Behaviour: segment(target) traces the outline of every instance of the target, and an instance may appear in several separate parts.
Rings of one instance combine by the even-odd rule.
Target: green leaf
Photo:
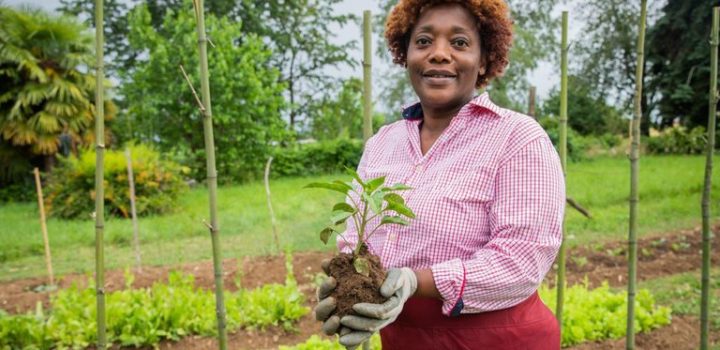
[[[331,215],[331,221],[336,225],[342,224],[346,221],[348,217],[352,216],[353,212],[341,211],[333,211]]]
[[[389,203],[396,203],[404,205],[405,201],[403,197],[397,194],[393,193],[386,193],[383,199]]]
[[[326,189],[342,193],[347,195],[348,190],[349,191],[353,189],[346,184],[333,182],[334,183],[320,182],[314,182],[316,183],[311,183],[303,187],[306,188],[319,188]]]
[[[369,261],[367,259],[360,257],[356,257],[354,260],[353,265],[357,273],[358,273],[364,276],[369,277],[370,267]]]
[[[398,216],[383,216],[380,225],[389,224],[397,224],[405,226],[409,225],[408,221]]]
[[[399,183],[393,185],[388,187],[384,187],[383,190],[388,191],[401,191],[414,189],[412,187]]]
[[[384,184],[386,177],[384,176],[380,176],[382,177],[375,178],[368,181],[367,184],[366,191],[371,193],[373,192],[377,189]]]
[[[367,184],[361,179],[359,175],[354,169],[347,167],[346,168],[347,173],[353,177],[363,188],[365,191],[367,188]]]
[[[365,192],[362,193],[362,198],[367,204],[374,213],[378,213],[381,212],[382,208],[382,198],[378,198],[369,195]]]
[[[321,241],[325,244],[327,244],[330,237],[334,231],[332,228],[328,227],[327,227],[320,232],[320,237]]]
[[[333,212],[340,211],[351,213],[351,214],[356,212],[356,209],[352,206],[344,202],[343,202],[335,204],[332,210]]]
[[[409,218],[413,218],[414,219],[416,217],[413,211],[408,207],[406,205],[395,202],[389,202],[387,207],[385,208],[391,210],[392,210],[401,215],[403,215]]]

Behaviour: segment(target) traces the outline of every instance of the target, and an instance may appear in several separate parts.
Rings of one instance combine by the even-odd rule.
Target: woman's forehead
[[[411,32],[431,31],[439,26],[445,27],[449,26],[453,32],[469,31],[474,32],[477,28],[477,18],[464,6],[458,3],[442,3],[425,6],[419,12],[417,21]]]

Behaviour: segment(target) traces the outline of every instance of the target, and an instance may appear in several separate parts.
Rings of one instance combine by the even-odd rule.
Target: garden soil
[[[662,233],[643,238],[638,241],[638,276],[641,281],[700,269],[701,234],[699,228]],[[586,278],[591,286],[597,286],[606,280],[613,286],[622,286],[626,284],[626,242],[611,242],[606,244],[574,248],[569,251],[567,268],[569,284],[582,283]],[[283,283],[286,275],[284,260],[282,256],[227,259],[223,264],[225,289],[233,291],[240,285],[244,288],[253,288],[269,283]],[[299,320],[297,332],[287,332],[279,327],[270,327],[263,330],[240,330],[229,335],[229,349],[276,349],[280,345],[299,344],[314,334],[321,335],[320,325],[310,313]],[[695,316],[674,316],[671,324],[657,330],[636,336],[637,349],[696,349],[699,342],[699,321]],[[0,308],[10,312],[21,312],[33,310],[38,302],[48,305],[49,293],[34,291],[46,281],[41,278],[31,278],[0,283]],[[182,271],[196,276],[196,285],[202,288],[210,289],[214,287],[212,262],[203,262],[172,267],[146,267],[139,271],[133,271],[135,277],[133,288],[149,287],[155,282],[165,282],[170,271]],[[321,261],[332,256],[332,252],[301,252],[293,255],[294,274],[302,292],[306,295],[307,306],[311,307],[316,304],[315,290]],[[189,337],[177,342],[167,342],[160,345],[161,349],[189,350],[216,349],[215,339],[203,337]],[[578,345],[572,348],[585,350],[606,349],[624,349],[625,345],[623,339]],[[124,270],[113,270],[106,273],[107,288],[111,291],[121,289],[125,287]],[[58,279],[60,288],[66,288],[75,283],[82,287],[86,285],[87,275],[66,275]],[[720,265],[720,240],[714,239],[712,266]],[[720,344],[720,332],[715,331],[710,335],[714,344]],[[552,270],[545,281],[552,283],[555,275]],[[714,232],[720,231],[720,226],[716,226]]]
[[[340,253],[332,258],[329,265],[329,275],[335,278],[337,282],[337,286],[331,295],[337,302],[337,306],[334,314],[341,318],[346,315],[355,314],[351,307],[357,303],[364,302],[378,304],[384,303],[387,299],[380,294],[379,289],[386,277],[386,273],[383,268],[379,257],[368,254],[367,250],[363,249],[360,253],[359,257],[367,259],[369,266],[369,275],[366,276],[356,273],[353,263],[353,254]]]

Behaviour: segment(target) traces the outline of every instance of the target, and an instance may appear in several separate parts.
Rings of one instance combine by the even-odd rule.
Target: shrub
[[[51,172],[48,179],[46,205],[51,215],[63,218],[89,217],[88,214],[94,212],[95,188],[95,150],[82,151],[78,158],[71,157],[60,161],[60,165]],[[130,147],[133,159],[133,168],[135,185],[137,214],[141,216],[151,214],[169,212],[173,207],[175,198],[186,186],[180,175],[189,171],[170,161],[161,160],[158,152],[147,146],[136,145]],[[110,150],[105,152],[104,165],[104,193],[106,214],[124,217],[130,216],[130,204],[126,157],[122,150]]]
[[[583,159],[588,148],[587,142],[585,142],[584,138],[571,128],[568,126],[567,141],[568,159],[574,161]],[[541,126],[545,129],[553,144],[557,149],[559,145],[559,119],[546,117],[539,120]]]
[[[562,324],[562,343],[564,347],[584,342],[608,339],[617,339],[626,335],[627,313],[627,293],[620,292],[616,293],[610,290],[609,285],[605,283],[600,287],[592,290],[588,289],[587,284],[578,284],[568,288],[565,293],[565,300]],[[670,323],[671,311],[668,307],[656,307],[654,297],[646,288],[638,291],[635,302],[635,332],[645,332]],[[551,289],[543,285],[539,290],[541,298],[554,313],[556,298],[556,289]]]
[[[280,346],[278,350],[344,350],[347,349],[336,340],[323,339],[317,335],[313,335],[302,343],[291,346]],[[375,350],[381,350],[381,343],[380,336],[376,333],[370,338],[370,349]]]
[[[298,145],[291,148],[278,148],[273,151],[274,161],[273,160],[272,173],[273,177],[317,175],[343,171],[346,167],[356,169],[363,151],[363,141],[355,139],[338,139],[336,140],[319,142],[303,145]]]
[[[707,136],[704,128],[699,126],[689,130],[683,127],[673,127],[665,130],[657,136],[647,138],[647,149],[649,153],[660,154],[699,154],[704,153],[707,143]]]

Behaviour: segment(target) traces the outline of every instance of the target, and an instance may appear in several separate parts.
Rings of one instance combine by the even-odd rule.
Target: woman
[[[316,317],[324,322],[323,329],[328,335],[340,331],[342,345],[352,348],[367,340],[373,332],[380,331],[384,350],[401,349],[559,349],[560,335],[556,319],[538,297],[537,289],[553,262],[561,243],[565,196],[563,174],[557,154],[545,132],[532,118],[495,106],[485,94],[475,96],[477,90],[502,73],[507,63],[512,34],[508,8],[503,0],[445,1],[422,0],[401,0],[388,17],[385,35],[395,63],[405,66],[419,102],[403,110],[404,120],[383,127],[367,144],[357,172],[365,179],[386,176],[388,183],[405,183],[414,189],[404,193],[407,204],[418,216],[409,226],[388,225],[371,237],[367,244],[389,270],[380,292],[390,299],[384,304],[355,304],[357,316],[327,317],[335,308],[335,300],[327,296],[337,283],[330,277],[320,289]],[[351,225],[337,246],[346,253],[358,239]]]

